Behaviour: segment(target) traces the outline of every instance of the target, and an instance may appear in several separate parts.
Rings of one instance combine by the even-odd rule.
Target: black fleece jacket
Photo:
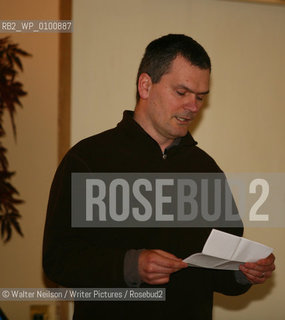
[[[124,278],[124,256],[129,249],[162,249],[182,258],[202,250],[204,244],[212,228],[77,228],[71,228],[71,172],[192,172],[196,173],[205,172],[222,172],[213,159],[195,145],[197,144],[189,133],[181,139],[179,144],[169,149],[164,157],[159,146],[133,119],[133,112],[125,111],[122,121],[115,128],[83,140],[70,149],[59,166],[55,175],[50,192],[45,229],[43,247],[43,268],[48,278],[63,286],[70,287],[92,287],[96,288],[119,287],[127,287]],[[118,319],[171,319],[179,314],[185,319],[204,320],[212,319],[213,291],[219,292],[230,295],[237,295],[246,292],[250,286],[238,284],[233,272],[189,267],[173,274],[168,284],[161,286],[166,288],[166,302],[75,302],[74,319],[110,319],[114,316]],[[222,229],[240,236],[244,233],[242,228]],[[141,287],[151,287],[145,283]]]

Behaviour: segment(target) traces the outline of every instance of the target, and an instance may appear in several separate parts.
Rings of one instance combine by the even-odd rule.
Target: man
[[[153,287],[161,286],[166,288],[166,302],[75,302],[74,319],[108,319],[115,314],[117,319],[169,319],[179,314],[188,319],[212,319],[213,291],[234,295],[245,293],[252,284],[261,283],[270,277],[274,268],[274,255],[254,263],[248,263],[240,267],[241,271],[235,272],[188,267],[181,259],[193,253],[200,252],[212,228],[108,228],[71,228],[71,198],[70,189],[72,172],[166,172],[223,173],[213,159],[198,147],[188,131],[189,125],[202,107],[204,98],[209,92],[209,82],[211,67],[210,59],[204,49],[193,39],[184,35],[168,35],[155,40],[148,45],[140,66],[137,78],[137,102],[134,113],[125,110],[123,119],[115,128],[81,141],[69,151],[61,163],[55,176],[51,190],[45,230],[43,254],[43,266],[48,277],[61,285],[71,287]],[[223,229],[241,237],[243,231],[242,227]]]

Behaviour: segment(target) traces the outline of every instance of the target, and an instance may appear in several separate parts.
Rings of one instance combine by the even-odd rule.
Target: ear
[[[146,73],[142,73],[139,77],[138,84],[138,89],[140,96],[141,99],[147,99],[149,96],[150,90],[152,85],[152,81],[150,76]]]

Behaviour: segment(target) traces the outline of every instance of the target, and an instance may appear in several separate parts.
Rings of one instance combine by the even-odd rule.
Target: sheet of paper
[[[213,229],[207,240],[201,253],[197,253],[190,256],[183,260],[185,262],[192,266],[229,270],[238,270],[240,264],[247,262],[255,262],[266,257],[272,253],[273,249],[260,243],[256,242],[240,237],[214,229]]]

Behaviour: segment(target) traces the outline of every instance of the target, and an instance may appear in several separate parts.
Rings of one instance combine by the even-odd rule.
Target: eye
[[[203,101],[204,96],[197,96],[197,100],[199,101]]]
[[[185,95],[185,91],[176,91],[178,95],[183,96]]]

